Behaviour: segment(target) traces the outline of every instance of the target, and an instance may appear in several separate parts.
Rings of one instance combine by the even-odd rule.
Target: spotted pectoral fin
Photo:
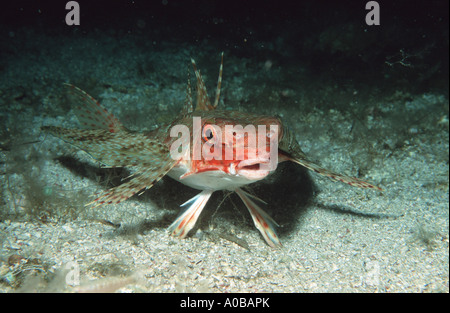
[[[118,132],[125,129],[125,128],[117,118],[111,113],[106,110],[98,101],[76,86],[69,84],[64,84],[67,88],[69,96],[69,99],[75,103],[74,111],[82,127],[86,129],[101,129],[106,130],[112,133]]]
[[[172,234],[173,236],[177,236],[183,239],[194,226],[197,220],[213,192],[214,191],[204,190],[199,194],[187,201],[181,206],[188,206],[186,210],[170,225],[168,229]]]
[[[142,172],[138,171],[132,175],[133,178],[126,182],[116,187],[110,189],[104,192],[93,201],[87,204],[88,205],[94,204],[97,206],[107,204],[117,204],[126,200],[141,191],[141,193],[150,188],[156,183],[172,169],[176,162],[170,159],[163,163],[161,167],[157,168],[145,168]]]
[[[238,188],[235,191],[244,203],[249,211],[256,227],[260,232],[267,243],[269,245],[274,248],[281,247],[282,245],[275,231],[275,226],[279,225],[259,206],[252,200],[256,200],[263,201]]]
[[[152,168],[160,168],[165,160],[169,160],[170,156],[169,149],[157,140],[150,138],[143,134],[123,131],[112,133],[107,130],[87,130],[69,129],[52,126],[45,126],[40,129],[49,133],[85,151],[94,158],[103,164],[108,167],[115,167],[138,166]]]
[[[345,175],[333,172],[322,167],[312,162],[305,159],[295,158],[288,158],[289,160],[301,165],[313,171],[318,174],[325,176],[333,180],[348,184],[348,185],[361,188],[369,189],[373,189],[383,191],[383,189],[377,186],[370,183],[364,181],[358,178]]]

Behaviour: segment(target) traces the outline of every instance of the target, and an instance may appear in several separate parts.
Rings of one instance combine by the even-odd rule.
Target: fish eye
[[[207,142],[214,138],[215,136],[215,131],[213,126],[211,125],[205,125],[203,129],[202,139],[206,142]]]
[[[272,129],[265,135],[269,138],[272,138],[276,136],[277,135],[277,131],[273,131]]]

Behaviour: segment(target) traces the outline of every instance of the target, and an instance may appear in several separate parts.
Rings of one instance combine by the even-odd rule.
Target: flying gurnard
[[[197,81],[196,92],[196,105],[194,109],[189,78],[188,81],[185,105],[173,122],[151,131],[142,133],[130,131],[112,114],[107,111],[99,102],[82,90],[70,84],[66,84],[68,91],[80,102],[75,112],[83,129],[69,129],[53,126],[43,126],[42,130],[60,138],[86,152],[106,167],[127,167],[133,172],[129,180],[100,194],[92,203],[98,205],[117,204],[138,193],[144,192],[166,175],[186,185],[202,191],[182,205],[185,209],[168,228],[172,235],[184,238],[193,227],[213,192],[219,190],[228,190],[236,192],[249,211],[256,227],[270,247],[280,247],[281,243],[275,231],[276,222],[260,207],[262,200],[241,188],[246,185],[264,179],[276,169],[276,162],[292,161],[317,173],[352,186],[378,190],[383,189],[359,179],[330,171],[308,160],[295,138],[279,118],[236,111],[222,110],[218,109],[222,82],[223,52],[221,61],[214,103],[210,102],[202,76],[196,66],[195,61],[191,60]]]

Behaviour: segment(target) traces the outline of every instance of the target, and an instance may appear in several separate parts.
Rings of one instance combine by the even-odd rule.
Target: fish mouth
[[[234,172],[238,175],[246,177],[246,178],[258,180],[264,178],[271,172],[269,169],[270,159],[266,158],[258,158],[254,159],[251,159],[240,161],[235,167],[234,171],[229,172]]]

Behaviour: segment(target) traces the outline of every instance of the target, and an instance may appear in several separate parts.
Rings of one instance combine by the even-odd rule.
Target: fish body
[[[80,148],[107,167],[126,167],[131,169],[133,173],[128,181],[104,192],[92,202],[96,205],[117,204],[152,187],[159,180],[166,175],[190,187],[201,190],[199,194],[184,203],[185,211],[168,227],[172,235],[184,238],[194,226],[200,214],[214,191],[221,190],[228,190],[236,192],[250,212],[255,225],[269,246],[276,248],[282,245],[275,231],[276,223],[259,205],[265,202],[245,191],[241,187],[264,179],[276,170],[277,162],[292,161],[330,179],[357,187],[380,190],[381,188],[356,178],[336,173],[323,168],[307,159],[295,138],[279,118],[236,111],[221,110],[217,108],[219,101],[223,67],[223,53],[216,92],[215,103],[211,104],[200,72],[192,59],[197,82],[196,106],[194,110],[189,79],[184,108],[172,123],[146,133],[132,132],[122,125],[120,121],[93,98],[77,87],[67,84],[68,90],[79,104],[75,111],[80,122],[84,129],[69,129],[46,125],[42,129]]]

